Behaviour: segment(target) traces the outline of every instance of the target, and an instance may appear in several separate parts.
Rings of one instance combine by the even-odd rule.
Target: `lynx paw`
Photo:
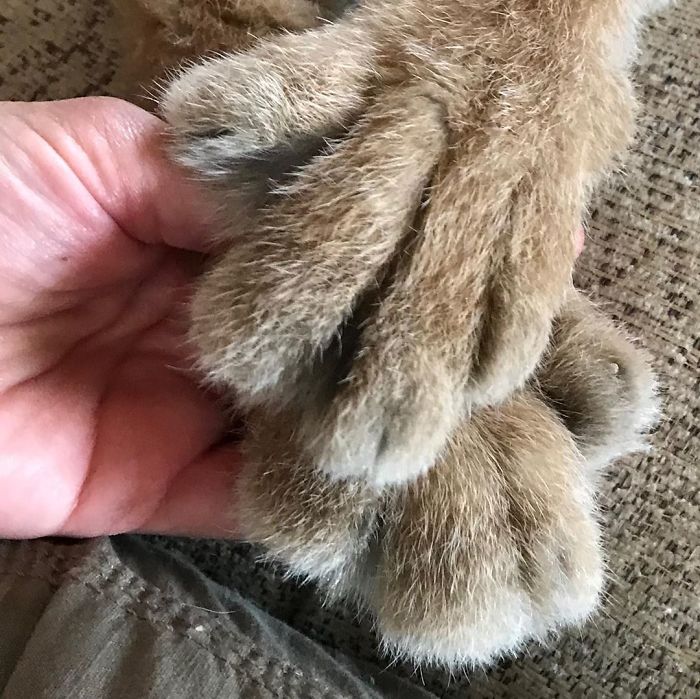
[[[470,92],[464,85],[443,88],[428,57],[398,71],[384,50],[373,12],[361,6],[349,17],[322,28],[263,42],[250,52],[213,59],[185,71],[166,91],[162,108],[173,132],[174,154],[186,166],[231,188],[251,163],[277,159],[280,149],[293,151],[301,140],[308,156],[328,134],[343,135],[293,174],[277,196],[266,198],[255,229],[226,235],[241,242],[204,281],[196,300],[194,335],[205,370],[252,403],[286,401],[297,380],[297,367],[325,352],[367,294],[376,292],[376,304],[362,321],[348,376],[374,375],[373,384],[341,385],[330,403],[314,410],[329,416],[320,431],[309,438],[306,451],[329,475],[373,478],[375,483],[400,482],[424,471],[440,453],[456,420],[472,407],[499,403],[529,378],[545,348],[551,322],[562,301],[573,263],[573,235],[583,201],[583,171],[566,160],[556,161],[551,154],[565,151],[569,131],[556,134],[557,148],[548,145],[558,121],[550,125],[548,113],[525,112],[505,128],[488,126],[498,107],[490,91],[463,103],[454,95]],[[524,145],[503,134],[524,131],[534,153],[547,152],[547,163],[522,157]],[[438,12],[414,17],[444,29]],[[413,368],[418,355],[433,358],[436,367]],[[224,206],[234,230],[240,213]],[[408,359],[395,357],[400,347],[407,348]]]
[[[285,450],[268,424],[249,442],[250,470],[239,493],[237,508],[249,539],[266,545],[271,554],[287,563],[294,575],[316,581],[331,598],[341,596],[357,601],[375,615],[382,642],[389,653],[421,663],[435,662],[452,667],[485,663],[502,654],[511,653],[530,639],[543,639],[564,626],[580,623],[595,609],[602,584],[602,565],[593,500],[575,443],[551,410],[533,393],[522,394],[502,409],[486,409],[460,428],[437,466],[411,485],[378,491],[356,482],[333,482],[298,458],[288,433],[284,438]]]

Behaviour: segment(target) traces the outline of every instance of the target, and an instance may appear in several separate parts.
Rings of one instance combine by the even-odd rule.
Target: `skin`
[[[0,536],[14,539],[55,535],[90,536],[136,530],[196,534],[231,534],[234,528],[227,503],[238,460],[232,449],[219,446],[225,423],[212,398],[200,389],[188,369],[181,331],[186,286],[192,277],[194,252],[202,250],[206,227],[202,225],[203,198],[159,154],[160,120],[124,102],[99,98],[43,104],[0,104]]]
[[[225,422],[214,397],[199,387],[183,341],[187,293],[206,245],[208,210],[206,198],[160,155],[161,121],[131,104],[110,98],[88,98],[50,103],[0,103],[0,538],[29,538],[53,535],[86,537],[134,531],[225,537],[236,537],[235,515],[228,505],[240,463],[235,447],[225,442]],[[582,248],[583,232],[576,234]]]

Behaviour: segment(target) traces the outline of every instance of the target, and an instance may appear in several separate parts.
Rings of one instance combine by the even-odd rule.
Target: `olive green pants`
[[[237,697],[327,698],[428,697],[426,692],[371,666],[365,666],[333,653],[274,619],[234,592],[212,582],[186,561],[137,537],[128,536],[88,541],[52,541],[18,542],[0,541],[0,695],[1,699],[160,698],[231,699]]]

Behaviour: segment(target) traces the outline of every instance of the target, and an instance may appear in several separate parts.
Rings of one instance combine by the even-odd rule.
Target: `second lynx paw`
[[[293,573],[318,581],[322,589],[356,599],[374,614],[381,639],[388,653],[420,663],[432,662],[454,667],[486,663],[517,650],[531,639],[545,640],[563,627],[581,625],[599,605],[604,572],[595,499],[598,467],[636,446],[654,400],[654,380],[644,355],[585,299],[573,293],[557,322],[549,355],[539,368],[536,380],[500,406],[480,409],[458,425],[435,467],[412,483],[372,489],[361,481],[332,481],[306,461],[285,415],[255,417],[249,444],[253,458],[238,508],[243,512],[249,537],[268,546],[271,554],[290,564]],[[614,381],[613,365],[622,376]],[[279,441],[280,425],[285,439]]]
[[[274,437],[278,428],[259,423],[250,443],[249,466],[236,502],[247,538],[265,545],[272,555],[287,563],[295,576],[316,581],[326,595],[347,597],[373,612],[384,648],[392,655],[420,663],[437,663],[451,667],[488,663],[500,655],[514,652],[531,639],[545,640],[553,631],[583,622],[597,605],[603,579],[595,508],[579,452],[554,413],[533,392],[520,395],[502,409],[486,409],[459,429],[437,466],[410,485],[378,490],[353,482],[334,482],[299,459],[289,432],[281,443]]]

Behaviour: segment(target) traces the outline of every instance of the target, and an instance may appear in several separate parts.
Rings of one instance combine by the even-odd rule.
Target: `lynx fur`
[[[386,649],[419,662],[434,661],[449,665],[483,663],[587,618],[597,606],[604,577],[595,502],[596,473],[611,460],[638,448],[655,415],[654,380],[645,355],[573,288],[574,236],[592,188],[615,166],[633,136],[636,107],[629,75],[639,21],[652,7],[648,0],[365,0],[348,3],[298,0],[132,0],[118,3],[129,25],[130,81],[165,80],[159,107],[170,128],[169,153],[215,192],[221,207],[214,262],[199,284],[192,306],[192,338],[201,370],[250,413],[245,472],[235,498],[246,538],[263,543],[296,573],[373,611]]]

